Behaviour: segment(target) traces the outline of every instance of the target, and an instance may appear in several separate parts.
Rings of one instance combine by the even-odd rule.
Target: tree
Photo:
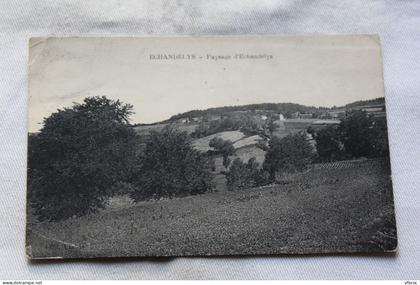
[[[115,183],[129,181],[132,171],[135,167],[136,151],[136,134],[129,124],[129,117],[132,113],[132,105],[124,104],[118,100],[111,100],[104,97],[86,97],[81,105],[76,103],[70,108],[60,109],[44,120],[43,126],[38,134],[30,135],[28,142],[29,155],[28,164],[29,192],[31,204],[35,208],[35,213],[40,219],[57,220],[63,219],[73,216],[80,216],[103,207],[106,198],[112,195],[110,190]]]
[[[343,158],[343,147],[341,141],[339,129],[335,126],[328,126],[324,128],[316,131],[315,130],[311,132],[316,142],[316,148],[318,155],[318,159],[322,162],[329,162],[339,160]]]
[[[240,131],[246,135],[249,136],[258,134],[262,132],[263,132],[263,126],[258,123],[252,114],[245,114],[240,117]]]
[[[331,126],[318,130],[309,127],[307,132],[312,134],[316,142],[316,146],[320,162],[324,162],[340,160],[345,158],[374,157],[381,157],[389,155],[389,151],[386,118],[376,118],[368,114],[364,111],[358,110],[347,111],[346,117],[341,122],[339,127]]]
[[[286,172],[291,173],[304,170],[308,164],[312,162],[314,155],[312,147],[306,139],[306,135],[302,133],[295,134],[291,134],[283,138],[273,137],[269,142],[269,146],[265,156],[263,167],[270,175],[270,180],[274,180],[277,172]]]
[[[237,158],[233,161],[231,166],[226,174],[227,183],[228,190],[232,191],[240,189],[249,188],[260,186],[264,185],[268,183],[268,173],[261,169],[260,166],[254,157],[249,159],[247,163],[243,163],[241,159]]]
[[[152,131],[146,140],[144,150],[141,159],[141,164],[136,175],[135,182],[137,186],[137,190],[132,193],[132,197],[137,201],[154,198],[182,196],[204,193],[212,189],[212,177],[211,170],[212,164],[208,157],[193,148],[191,144],[191,139],[186,132],[181,132],[170,126],[167,126],[160,131]]]
[[[235,150],[233,143],[229,140],[223,140],[223,139],[219,137],[215,137],[210,140],[209,145],[209,146],[213,148],[218,152],[222,154],[223,160],[223,167],[228,168],[230,161],[229,156],[234,154]]]
[[[346,152],[352,157],[369,157],[375,154],[373,143],[377,134],[374,129],[374,122],[372,117],[368,115],[365,111],[357,110],[353,110],[355,111],[350,111],[346,114],[346,118],[342,121],[340,125],[341,139],[344,145]]]
[[[388,136],[386,118],[375,118],[377,119],[373,119],[372,138],[372,156],[379,157],[389,156],[389,151]]]

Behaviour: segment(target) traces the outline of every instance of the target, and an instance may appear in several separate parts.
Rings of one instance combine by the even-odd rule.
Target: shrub
[[[264,185],[268,183],[268,173],[261,169],[258,163],[253,156],[247,163],[243,163],[241,159],[237,158],[233,161],[231,166],[226,174],[227,184],[228,190],[233,191],[239,189],[250,188]]]
[[[312,132],[314,138],[316,142],[316,148],[318,155],[318,160],[322,162],[328,162],[340,160],[344,157],[343,145],[341,141],[339,129],[335,126],[327,126],[326,128],[315,131]]]
[[[205,155],[194,149],[191,144],[191,139],[186,132],[181,132],[169,126],[159,131],[152,131],[147,139],[145,143],[144,152],[141,158],[141,164],[136,175],[135,180],[137,188],[132,194],[132,198],[136,201],[155,198],[168,197],[183,196],[204,193],[212,189],[212,176],[211,172],[212,164],[210,159]]]
[[[28,136],[28,181],[30,202],[40,220],[61,220],[75,215],[80,216],[103,207],[106,198],[113,194],[108,190],[114,183],[128,181],[135,165],[136,149],[136,136],[128,121],[129,117],[132,113],[132,106],[118,101],[109,100],[105,97],[87,97],[82,104],[75,104],[70,108],[60,109],[44,120],[44,125],[38,134]]]
[[[340,135],[346,151],[349,156],[357,158],[360,157],[370,157],[389,156],[388,145],[387,128],[385,118],[380,118],[376,119],[369,115],[363,111],[357,110],[348,112],[346,118],[340,123]]]

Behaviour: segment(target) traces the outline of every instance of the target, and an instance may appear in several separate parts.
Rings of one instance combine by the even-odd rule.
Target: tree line
[[[242,111],[240,112],[248,111],[252,112],[259,111],[263,111],[279,113],[284,113],[282,114],[297,112],[307,113],[311,113],[319,111],[329,109],[324,107],[318,107],[308,106],[292,103],[262,103],[260,104],[254,104],[235,106],[227,106],[221,107],[211,108],[204,110],[193,110],[183,113],[175,115],[165,122],[169,122],[177,120],[183,118],[204,117],[209,116],[224,116],[228,115],[233,112]]]
[[[260,144],[259,147],[266,151],[265,159],[261,167],[255,160],[251,160],[245,163],[238,159],[234,160],[226,174],[228,189],[233,190],[265,185],[276,181],[276,175],[280,174],[301,172],[309,165],[315,162],[319,163],[361,158],[389,157],[389,151],[386,120],[385,118],[376,118],[361,110],[347,111],[346,116],[339,125],[330,126],[315,129],[311,127],[305,132],[301,132],[294,134],[290,134],[282,138],[276,137],[271,137],[267,144]],[[310,139],[307,134],[311,134],[316,144],[311,144]]]
[[[317,154],[316,160],[319,162],[328,162],[346,159],[365,157],[369,158],[389,156],[389,150],[386,117],[376,117],[360,110],[348,111],[345,117],[338,126],[330,126],[320,129],[309,128],[308,133],[312,134],[316,142]]]

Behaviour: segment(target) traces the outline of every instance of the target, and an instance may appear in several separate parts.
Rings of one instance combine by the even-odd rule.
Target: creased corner
[[[25,252],[27,260],[28,259],[34,259],[32,248],[32,246],[30,245],[26,245],[26,247],[24,248],[26,248]]]
[[[37,59],[42,53],[46,46],[48,39],[48,38],[39,37],[29,38],[29,63],[28,61],[29,66],[33,65],[36,61]]]
[[[33,37],[29,39],[29,48],[33,48],[39,45],[40,44],[46,43],[48,39],[49,38],[43,37]]]
[[[62,245],[66,247],[75,248],[79,248],[79,246],[75,244],[67,242],[61,240],[46,236],[38,232],[34,232],[32,233],[46,240],[54,242]]]
[[[380,38],[379,34],[370,34],[366,36],[368,37],[368,38],[372,40],[379,46],[381,45],[380,40]]]

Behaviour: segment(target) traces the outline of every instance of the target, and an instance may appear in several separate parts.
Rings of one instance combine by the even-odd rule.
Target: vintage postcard
[[[376,35],[313,36],[169,37],[164,38],[108,37],[31,38],[29,45],[28,175],[26,252],[30,259],[147,256],[185,256],[394,252],[397,246],[380,43]]]

